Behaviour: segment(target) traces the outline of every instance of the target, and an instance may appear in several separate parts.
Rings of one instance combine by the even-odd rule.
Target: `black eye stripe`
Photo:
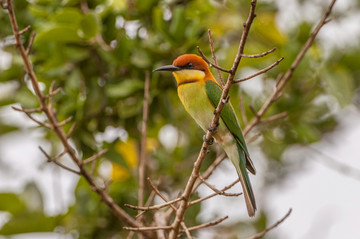
[[[206,72],[205,71],[205,69],[199,69],[195,67],[198,66],[193,64],[195,63],[189,62],[184,65],[180,67],[183,69],[194,69],[202,71]]]

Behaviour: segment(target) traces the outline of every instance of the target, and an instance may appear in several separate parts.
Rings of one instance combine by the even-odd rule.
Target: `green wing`
[[[225,105],[221,113],[221,118],[224,122],[226,126],[233,135],[242,151],[244,152],[246,158],[245,162],[246,166],[251,173],[255,174],[256,172],[252,162],[250,158],[244,138],[233,109],[230,104],[225,104]],[[218,107],[217,106],[221,98],[222,90],[220,86],[214,82],[209,80],[205,84],[206,91],[207,95],[214,107]]]
[[[236,140],[236,144],[239,157],[239,161],[237,169],[240,180],[243,188],[244,196],[246,203],[249,215],[254,216],[256,208],[256,204],[255,199],[253,192],[248,174],[246,168],[251,172],[255,174],[255,170],[249,156],[245,141],[232,106],[229,104],[225,104],[220,116],[223,121]],[[214,82],[210,81],[206,81],[205,86],[207,95],[214,107],[217,107],[219,101],[220,101],[222,90],[220,86]],[[236,163],[232,159],[231,162]],[[232,155],[227,155],[230,157]]]

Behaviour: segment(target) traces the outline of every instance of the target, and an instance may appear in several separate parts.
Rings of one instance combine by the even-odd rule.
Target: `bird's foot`
[[[210,140],[207,139],[205,134],[203,137],[204,143],[205,141],[208,145],[212,145],[214,143],[214,139],[212,136]]]
[[[218,128],[219,124],[218,122],[215,127],[213,127],[209,126],[208,129],[212,134],[216,134],[218,132]]]

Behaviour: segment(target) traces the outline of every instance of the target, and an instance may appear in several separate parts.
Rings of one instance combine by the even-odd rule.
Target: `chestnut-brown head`
[[[211,73],[208,65],[201,57],[194,54],[185,54],[180,56],[174,60],[172,65],[162,66],[153,71],[172,71],[175,78],[177,82],[178,86],[185,83],[196,82],[200,81],[204,82],[208,80],[212,80],[216,82]]]

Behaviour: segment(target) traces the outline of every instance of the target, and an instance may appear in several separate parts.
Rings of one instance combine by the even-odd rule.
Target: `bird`
[[[242,186],[248,214],[251,218],[255,215],[256,207],[256,203],[255,198],[247,170],[255,175],[256,171],[253,163],[250,157],[248,149],[237,118],[233,108],[230,102],[225,105],[220,115],[219,124],[217,130],[208,128],[214,116],[214,112],[221,98],[223,88],[216,80],[213,76],[207,63],[200,56],[193,54],[183,54],[176,58],[171,65],[166,65],[153,70],[156,71],[171,71],[177,83],[177,93],[185,109],[196,122],[204,131],[213,130],[213,136],[218,144],[220,144],[235,167]]]

